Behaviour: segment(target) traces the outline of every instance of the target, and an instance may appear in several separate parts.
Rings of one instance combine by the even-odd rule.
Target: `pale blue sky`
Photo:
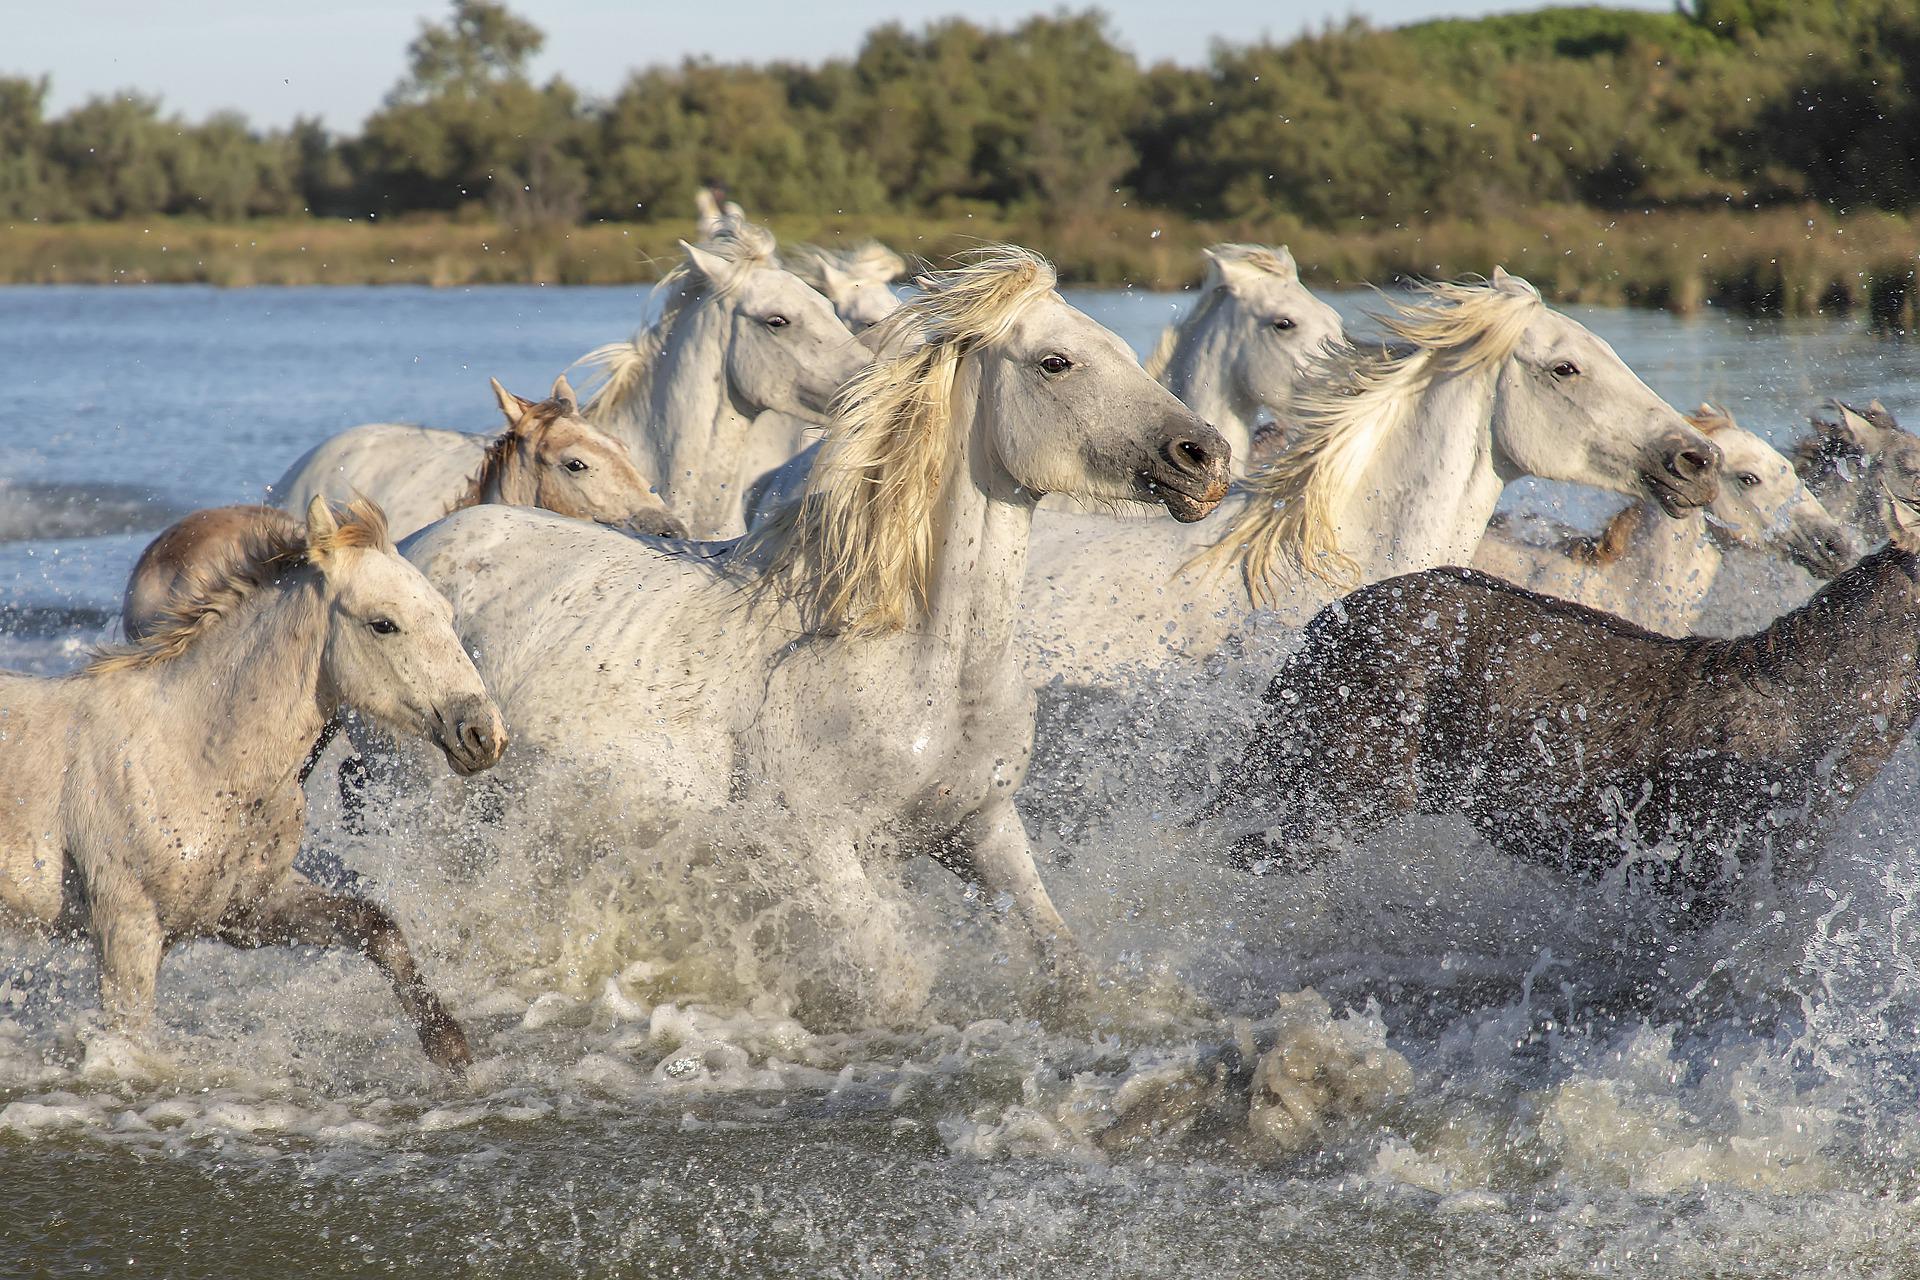
[[[403,51],[424,18],[438,18],[447,7],[439,0],[71,0],[0,0],[0,73],[50,75],[55,112],[95,94],[128,87],[159,93],[168,107],[195,119],[222,107],[236,107],[263,124],[282,124],[299,114],[319,114],[334,128],[353,128],[403,71]],[[512,0],[512,7],[544,28],[549,40],[537,68],[542,77],[559,71],[591,94],[611,94],[633,67],[702,54],[725,60],[815,59],[854,51],[866,29],[893,18],[913,25],[954,12],[997,26],[1055,6],[1030,0],[966,0],[962,3],[914,5],[896,0],[850,0],[824,4],[785,0],[643,0]],[[1213,4],[1168,0],[1109,0],[1104,5],[1121,37],[1142,60],[1202,61],[1211,40],[1293,36],[1303,28],[1357,13],[1382,26],[1427,18],[1539,7],[1458,0],[1240,0]],[[1613,0],[1637,8],[1670,9],[1672,0]]]

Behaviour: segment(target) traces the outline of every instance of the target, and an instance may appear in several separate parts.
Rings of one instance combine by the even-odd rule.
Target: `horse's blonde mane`
[[[923,292],[879,325],[883,353],[843,390],[804,493],[751,539],[770,551],[766,581],[780,583],[799,604],[811,628],[871,635],[901,628],[926,605],[934,546],[934,514],[953,450],[953,388],[963,357],[1004,337],[1024,309],[1056,288],[1055,270],[1044,258],[1014,246],[989,246],[966,255],[959,265],[919,280]]]
[[[337,528],[319,542],[309,541],[305,525],[289,517],[259,516],[228,554],[189,566],[175,592],[142,637],[125,644],[97,647],[80,673],[87,676],[152,667],[178,658],[223,620],[234,615],[255,594],[318,557],[349,547],[393,551],[385,513],[370,500],[354,499],[337,516]]]
[[[1178,322],[1171,323],[1164,327],[1150,352],[1143,363],[1143,370],[1156,381],[1163,381],[1186,324],[1192,318],[1191,314]]]
[[[1342,547],[1333,514],[1355,492],[1384,441],[1405,428],[1420,397],[1439,376],[1488,368],[1508,358],[1543,305],[1533,290],[1484,283],[1441,282],[1417,286],[1426,299],[1373,317],[1391,336],[1413,345],[1405,352],[1343,350],[1330,355],[1296,392],[1289,415],[1291,442],[1271,463],[1244,481],[1253,501],[1217,544],[1191,562],[1219,567],[1237,562],[1254,603],[1263,606],[1273,603],[1272,581],[1281,559],[1336,585],[1350,584],[1359,567]]]
[[[719,278],[711,278],[686,256],[665,274],[653,290],[665,300],[656,322],[636,332],[630,339],[605,344],[583,355],[575,364],[591,371],[585,383],[584,417],[591,424],[603,428],[616,421],[631,402],[644,395],[675,324],[702,299],[726,296],[738,288],[752,269],[778,264],[775,239],[768,229],[745,221],[725,220],[718,232],[699,246],[727,263],[729,269]]]
[[[786,267],[811,287],[824,292],[825,276],[824,266],[828,264],[858,280],[889,283],[907,273],[908,264],[901,255],[877,241],[870,239],[842,250],[812,245],[801,245],[789,250],[782,260]]]

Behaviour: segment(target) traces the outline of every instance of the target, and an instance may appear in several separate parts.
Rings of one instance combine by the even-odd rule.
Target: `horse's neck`
[[[1494,466],[1490,426],[1494,386],[1492,374],[1484,370],[1466,374],[1441,374],[1405,412],[1408,419],[1385,435],[1358,485],[1331,515],[1346,550],[1361,564],[1367,581],[1447,564],[1467,564],[1496,509],[1503,483]]]
[[[958,658],[960,667],[986,673],[1013,672],[1012,645],[1037,498],[1020,487],[995,457],[976,404],[977,375],[969,365],[956,386],[955,424],[965,424],[933,515],[934,537],[926,616],[913,628],[923,660],[944,666]]]
[[[1639,522],[1629,541],[1628,551],[1615,565],[1615,572],[1624,583],[1645,586],[1671,593],[1689,589],[1703,591],[1717,573],[1723,557],[1707,532],[1704,514],[1697,510],[1679,518],[1669,518],[1657,508],[1648,504],[1639,514]]]
[[[1233,384],[1232,371],[1234,351],[1230,307],[1222,303],[1211,308],[1197,322],[1181,331],[1166,370],[1166,386],[1185,404],[1218,431],[1229,444],[1235,473],[1244,474],[1251,446],[1254,421],[1261,406]]]
[[[649,381],[646,418],[629,441],[643,473],[654,478],[660,498],[697,533],[712,532],[739,503],[735,470],[750,420],[735,406],[727,384],[726,364],[727,316],[720,308],[703,302],[677,320]]]
[[[1868,557],[1819,592],[1808,604],[1779,620],[1762,632],[1732,643],[1746,663],[1808,696],[1810,711],[1822,714],[1846,708],[1890,717],[1893,731],[1903,734],[1920,711],[1920,688],[1915,685],[1916,662],[1920,662],[1920,565],[1914,554],[1890,545]]]
[[[534,465],[527,460],[526,451],[516,444],[509,447],[497,467],[490,468],[482,483],[469,493],[472,501],[464,505],[493,504],[524,506],[538,506],[538,479]]]
[[[178,760],[196,762],[220,778],[224,789],[261,793],[291,782],[338,704],[331,690],[323,688],[322,667],[326,635],[325,602],[309,569],[287,586],[262,588],[235,613],[191,644],[180,656],[148,669],[156,692],[156,711],[164,721],[159,731],[174,742]]]

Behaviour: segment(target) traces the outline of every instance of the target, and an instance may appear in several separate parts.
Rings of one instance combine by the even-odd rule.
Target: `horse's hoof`
[[[437,1017],[428,1019],[421,1025],[419,1036],[426,1055],[434,1065],[456,1075],[464,1075],[467,1068],[472,1065],[473,1057],[462,1027],[450,1016],[443,1012]]]

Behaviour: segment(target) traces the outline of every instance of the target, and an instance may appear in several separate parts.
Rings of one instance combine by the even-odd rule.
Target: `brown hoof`
[[[422,1046],[428,1058],[435,1065],[456,1075],[463,1075],[472,1062],[473,1057],[463,1030],[453,1017],[442,1009],[435,1011],[422,1021],[419,1031]]]

